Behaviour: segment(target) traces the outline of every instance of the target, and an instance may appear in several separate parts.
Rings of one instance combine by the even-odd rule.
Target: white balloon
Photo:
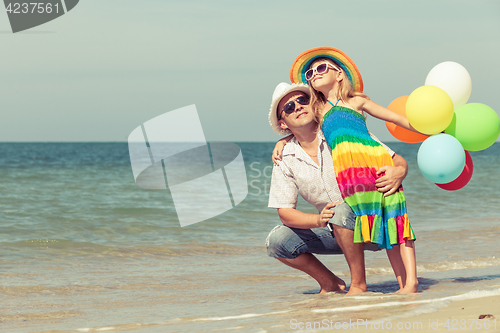
[[[472,85],[471,78],[467,70],[461,65],[455,62],[447,61],[448,62],[443,62],[435,66],[429,73],[425,81],[425,85],[434,85],[446,91],[453,101],[454,109],[466,104],[471,94]]]

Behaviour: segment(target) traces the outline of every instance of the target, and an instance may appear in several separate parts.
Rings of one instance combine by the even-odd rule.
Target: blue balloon
[[[422,144],[419,149],[417,157],[418,166],[422,174],[428,179],[434,183],[443,184],[451,182],[460,176],[465,166],[466,158],[464,149],[458,140],[454,137],[450,135],[440,133],[427,138]]]

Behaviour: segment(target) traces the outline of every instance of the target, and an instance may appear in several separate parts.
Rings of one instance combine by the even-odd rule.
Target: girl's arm
[[[281,157],[284,147],[289,140],[291,140],[292,137],[293,139],[293,134],[291,134],[279,140],[276,144],[272,154],[272,158],[274,165],[278,165],[278,161],[281,160]]]
[[[393,123],[399,126],[417,133],[421,133],[415,129],[409,122],[407,118],[382,106],[377,104],[371,100],[361,97],[357,97],[363,100],[360,101],[362,102],[361,109],[376,118]]]

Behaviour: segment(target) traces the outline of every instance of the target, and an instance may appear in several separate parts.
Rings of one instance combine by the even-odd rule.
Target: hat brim
[[[280,135],[286,135],[291,134],[291,130],[281,128],[277,116],[277,108],[280,101],[289,93],[299,91],[304,93],[308,96],[310,96],[309,86],[302,84],[291,84],[288,89],[287,89],[273,99],[270,108],[269,117],[269,121],[272,128],[274,132]]]
[[[318,58],[329,58],[342,68],[350,80],[355,91],[362,92],[364,87],[361,75],[356,65],[344,52],[332,47],[318,47],[306,51],[300,54],[294,61],[290,70],[290,79],[292,83],[302,83],[306,84],[308,83],[305,77],[305,73],[310,67],[313,62]]]

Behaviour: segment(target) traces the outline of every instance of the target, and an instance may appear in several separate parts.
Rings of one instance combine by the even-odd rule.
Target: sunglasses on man
[[[291,101],[286,104],[285,105],[279,114],[278,120],[282,119],[281,118],[281,114],[284,112],[288,115],[294,112],[296,108],[296,102],[301,105],[305,105],[304,106],[309,104],[309,98],[305,96],[299,96],[299,97]]]

